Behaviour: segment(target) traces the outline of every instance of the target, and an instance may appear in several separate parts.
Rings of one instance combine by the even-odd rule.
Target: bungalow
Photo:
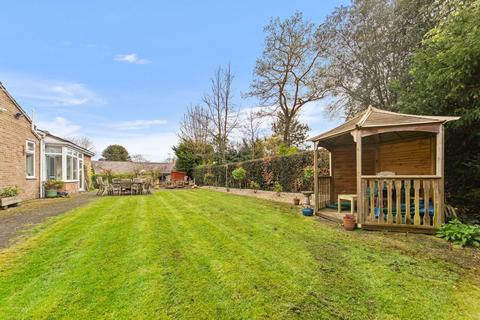
[[[95,174],[105,174],[106,172],[110,172],[116,174],[130,175],[130,174],[134,175],[155,172],[157,173],[160,181],[169,180],[173,170],[175,163],[173,162],[143,162],[121,161],[112,161],[100,160],[98,161],[92,161],[93,170]]]
[[[95,154],[70,141],[53,135],[47,131],[36,129],[33,120],[15,100],[0,82],[0,188],[12,186],[18,186],[22,200],[44,197],[43,182],[50,179],[57,179],[65,182],[65,188],[67,192],[73,193],[87,189],[88,175],[90,169],[91,157]]]

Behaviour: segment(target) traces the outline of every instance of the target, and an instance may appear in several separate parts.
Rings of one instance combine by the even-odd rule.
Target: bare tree
[[[228,142],[231,133],[238,125],[238,114],[235,110],[233,104],[232,82],[234,77],[231,71],[230,65],[226,68],[218,67],[211,81],[210,93],[204,95],[203,100],[207,108],[211,125],[210,131],[215,149],[219,156],[221,161],[225,162]]]
[[[261,114],[253,109],[250,109],[243,120],[243,124],[241,128],[243,133],[246,138],[251,149],[251,160],[255,159],[255,146],[260,132],[260,128],[262,123],[262,119]]]
[[[265,108],[265,114],[270,114],[284,121],[283,143],[287,146],[291,146],[290,133],[291,125],[303,106],[308,103],[322,99],[326,93],[324,66],[326,46],[326,38],[316,37],[315,27],[312,23],[304,21],[302,14],[297,11],[291,18],[281,21],[278,17],[272,20],[263,30],[266,34],[265,47],[261,58],[257,59],[254,75],[254,79],[248,95],[258,97]]]
[[[209,139],[210,119],[208,111],[203,107],[199,105],[194,106],[190,105],[187,109],[187,111],[184,115],[183,119],[180,124],[180,128],[179,137],[182,140],[190,140],[195,142],[201,145],[206,145]]]
[[[94,147],[93,141],[89,138],[85,136],[76,136],[72,137],[67,137],[66,139],[81,147],[90,151],[93,151]]]
[[[141,154],[134,154],[130,155],[130,161],[139,163],[142,162],[148,162],[148,160]]]

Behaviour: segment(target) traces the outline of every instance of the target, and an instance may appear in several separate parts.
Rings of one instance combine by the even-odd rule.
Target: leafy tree
[[[105,160],[110,161],[130,161],[130,157],[128,152],[125,147],[115,144],[114,145],[110,145],[102,152],[102,156]]]
[[[447,196],[449,201],[453,201],[456,205],[465,206],[478,213],[478,205],[480,201],[480,47],[480,0],[461,8],[454,13],[446,21],[430,31],[426,36],[423,47],[416,52],[411,69],[404,84],[397,84],[396,89],[399,95],[399,106],[402,111],[410,113],[434,115],[459,115],[462,119],[447,124],[445,142],[445,163]]]
[[[356,114],[370,105],[389,110],[396,110],[397,93],[391,87],[392,81],[400,81],[409,68],[412,55],[420,47],[424,35],[446,17],[458,0],[353,0],[350,5],[338,7],[319,28],[318,35],[321,39],[328,38],[328,51],[329,61],[327,67],[329,89],[334,98],[329,106],[332,112],[341,109],[349,116]]]
[[[289,134],[290,146],[294,146],[298,147],[304,145],[306,140],[308,136],[310,129],[307,124],[301,123],[298,118],[298,116],[293,117],[290,121],[290,125],[289,129],[286,128],[286,122],[284,118],[283,114],[279,114],[276,120],[272,125],[272,130],[274,135],[282,137],[285,135],[286,130],[290,130]],[[284,145],[287,146],[284,142],[283,140]]]
[[[192,140],[183,140],[176,146],[172,148],[177,158],[176,163],[176,169],[181,171],[185,171],[192,178],[193,169],[197,166],[205,163],[207,159],[205,159],[205,155],[199,152],[199,150],[204,150],[205,146],[200,146]],[[210,149],[209,153],[211,154],[213,151],[210,145]]]

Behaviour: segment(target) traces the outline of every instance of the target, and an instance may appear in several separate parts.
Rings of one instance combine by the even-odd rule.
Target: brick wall
[[[18,186],[21,195],[23,199],[31,199],[39,197],[40,183],[40,142],[37,136],[35,136],[31,129],[31,124],[23,115],[17,120],[14,115],[21,112],[0,85],[0,108],[5,109],[0,111],[0,187],[13,186]],[[25,143],[27,139],[35,142],[35,179],[26,179]]]

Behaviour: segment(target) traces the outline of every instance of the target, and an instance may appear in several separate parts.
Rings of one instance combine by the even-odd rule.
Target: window
[[[62,174],[62,147],[53,145],[45,145],[45,154],[46,176],[47,179],[52,179],[61,180],[63,179]]]
[[[67,149],[66,160],[66,180],[73,180],[75,181],[79,179],[79,167],[78,163],[79,159],[79,153],[70,149]]]
[[[66,160],[66,174],[67,172],[66,179],[68,180],[72,180],[73,176],[73,159],[72,155],[68,155],[67,153]]]
[[[26,144],[25,152],[26,156],[26,177],[29,178],[34,178],[35,176],[35,142],[29,141],[27,139]]]

